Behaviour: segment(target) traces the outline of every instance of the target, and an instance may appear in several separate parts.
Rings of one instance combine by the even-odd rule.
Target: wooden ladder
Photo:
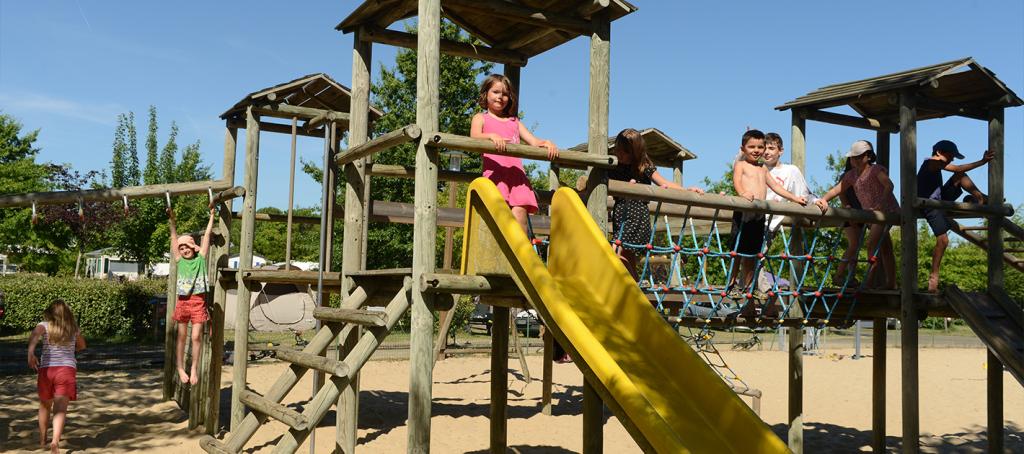
[[[1024,228],[1016,224],[1009,218],[1004,218],[1002,226],[1004,232],[1008,235],[1004,238],[1005,246],[1003,257],[1005,262],[1019,271],[1024,272]],[[987,230],[987,227],[981,226],[976,226],[964,227],[954,223],[953,226],[953,231],[968,241],[986,250],[988,243],[986,238],[975,232]]]
[[[944,293],[945,299],[961,316],[992,352],[997,356],[1007,369],[1020,383],[1024,386],[1024,312],[1001,290],[984,293],[965,293],[954,285],[946,289]]]
[[[291,363],[264,396],[247,390],[240,395],[240,399],[251,411],[233,432],[229,433],[223,441],[208,435],[200,438],[200,445],[206,452],[219,454],[239,452],[269,417],[281,422],[289,428],[281,437],[273,452],[278,453],[293,453],[335,404],[341,391],[369,359],[410,306],[411,277],[405,277],[401,290],[390,300],[383,312],[359,309],[369,300],[369,293],[365,287],[357,287],[343,302],[341,308],[316,308],[313,316],[324,323],[322,327],[303,350],[281,349],[276,350],[278,359]],[[310,368],[328,374],[327,380],[301,412],[281,404],[283,399]],[[360,327],[367,328],[343,360],[328,359],[325,355],[327,349],[340,336],[345,339],[351,331]]]

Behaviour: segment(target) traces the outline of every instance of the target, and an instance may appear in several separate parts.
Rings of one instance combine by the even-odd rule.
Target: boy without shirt
[[[765,150],[765,134],[758,130],[749,130],[742,135],[739,159],[734,163],[733,174],[734,189],[739,196],[751,200],[766,200],[768,189],[788,200],[803,205],[807,203],[807,197],[794,195],[770,176],[767,168],[761,163]],[[735,209],[733,217],[733,239],[731,243],[739,254],[755,255],[762,251],[765,229],[765,214],[747,213]],[[740,301],[751,284],[756,257],[743,257],[738,260],[741,273],[737,276],[737,261],[733,262],[731,274],[734,278],[730,284],[729,298]],[[760,290],[755,290],[755,299],[765,299]]]

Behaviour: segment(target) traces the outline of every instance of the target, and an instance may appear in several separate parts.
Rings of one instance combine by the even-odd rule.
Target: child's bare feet
[[[54,441],[49,444],[49,446],[51,454],[59,454],[59,447],[57,442],[55,441]]]
[[[938,283],[939,283],[939,275],[930,275],[928,281],[928,292],[933,293],[937,292]]]
[[[178,371],[179,379],[182,384],[186,384],[190,382],[190,377],[188,373],[183,369],[185,368],[178,368],[177,371]]]
[[[197,384],[198,380],[198,375],[197,371],[193,369],[190,375],[189,382],[189,383],[193,385]]]

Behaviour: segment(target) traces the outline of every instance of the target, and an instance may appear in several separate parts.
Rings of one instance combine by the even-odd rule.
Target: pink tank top
[[[859,175],[855,175],[855,172],[848,172],[844,178],[848,185],[852,186],[855,194],[863,209],[868,210],[874,210],[893,213],[899,211],[899,205],[894,195],[891,191],[886,191],[877,180],[877,174],[880,172],[886,172],[885,168],[880,165],[875,164],[871,165]]]
[[[519,127],[518,118],[514,117],[503,119],[497,118],[489,112],[484,112],[483,117],[484,121],[482,129],[483,133],[493,133],[497,134],[503,138],[509,143],[516,144],[520,144]],[[483,154],[483,168],[485,172],[489,170],[493,171],[499,168],[514,168],[523,169],[523,164],[521,158],[492,154]]]

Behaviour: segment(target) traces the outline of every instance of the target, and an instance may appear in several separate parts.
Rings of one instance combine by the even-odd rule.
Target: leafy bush
[[[152,329],[152,305],[147,303],[157,295],[163,295],[166,291],[166,280],[148,280],[123,283],[90,279],[74,279],[29,275],[18,275],[0,278],[0,289],[5,293],[6,315],[0,322],[0,332],[22,332],[29,331],[42,320],[43,311],[54,300],[59,298],[69,304],[77,319],[83,334],[88,337],[122,340],[136,339]]]

